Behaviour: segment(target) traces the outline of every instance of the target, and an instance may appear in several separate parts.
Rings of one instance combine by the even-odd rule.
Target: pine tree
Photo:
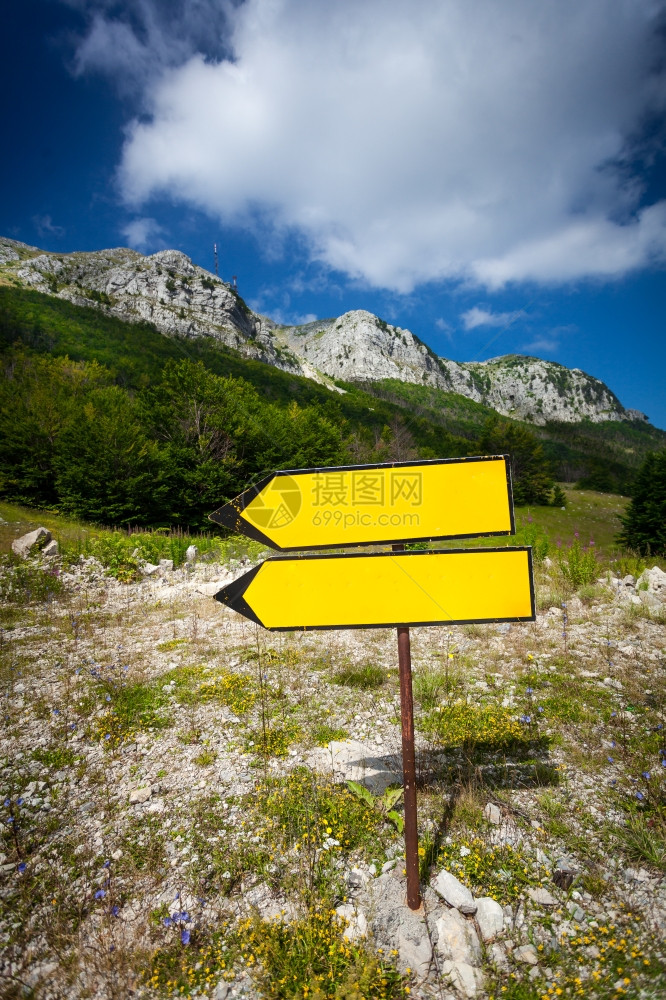
[[[553,490],[552,502],[552,506],[562,508],[566,507],[567,501],[566,495],[560,485],[556,484]]]
[[[656,453],[648,453],[636,477],[632,491],[632,498],[625,513],[621,518],[623,529],[618,539],[622,544],[643,554],[658,555],[666,555],[666,450]]]

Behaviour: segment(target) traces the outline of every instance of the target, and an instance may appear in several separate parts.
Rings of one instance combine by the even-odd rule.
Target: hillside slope
[[[363,310],[351,311],[335,319],[319,320],[304,326],[279,328],[270,320],[251,311],[235,290],[176,250],[165,250],[149,256],[125,248],[65,254],[48,253],[10,239],[0,238],[0,283],[27,288],[134,323],[150,322],[163,334],[194,340],[206,336],[243,355],[336,389],[334,381],[373,382],[391,379],[459,394],[504,414],[542,426],[551,421],[574,423],[585,420],[597,423],[620,421],[646,423],[647,419],[640,411],[625,409],[612,391],[599,380],[580,371],[536,358],[512,355],[477,363],[458,362],[439,357],[411,331],[394,326]]]

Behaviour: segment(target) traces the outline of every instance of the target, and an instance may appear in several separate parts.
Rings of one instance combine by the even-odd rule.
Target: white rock
[[[174,564],[172,559],[159,559],[159,567],[160,571],[165,572],[173,571]]]
[[[364,912],[348,902],[337,906],[336,913],[348,923],[343,933],[343,938],[349,941],[354,942],[367,937],[367,921]]]
[[[443,978],[448,979],[451,983],[462,996],[474,999],[483,985],[483,976],[481,970],[463,962],[444,961],[441,965],[440,970]]]
[[[434,889],[449,905],[458,909],[463,913],[472,914],[476,913],[477,905],[469,889],[465,886],[450,872],[442,870],[432,884]]]
[[[144,803],[150,799],[152,792],[151,786],[144,787],[133,789],[130,793],[129,800],[130,804],[140,804]]]
[[[557,901],[548,890],[542,887],[538,887],[528,889],[527,892],[528,897],[537,905],[547,907],[554,907],[557,903]]]
[[[59,546],[57,540],[51,539],[41,550],[42,557],[47,558],[52,558],[57,556],[59,551]]]
[[[159,571],[159,565],[152,564],[148,562],[144,562],[140,567],[142,573],[146,576],[151,576]]]
[[[483,942],[490,942],[498,935],[502,933],[504,920],[502,906],[490,897],[482,897],[475,900],[477,906],[476,919]]]
[[[439,956],[443,959],[457,963],[461,962],[470,965],[478,965],[481,960],[481,946],[473,924],[465,919],[459,911],[454,909],[444,911],[435,923],[437,938],[436,948]]]
[[[402,783],[402,775],[397,772],[373,751],[358,741],[332,741],[324,748],[313,751],[306,757],[306,764],[315,770],[331,773],[340,780],[352,780],[363,785],[376,795],[382,794],[390,785]]]
[[[51,541],[51,533],[45,527],[40,527],[28,533],[13,541],[11,547],[13,552],[21,558],[26,558],[30,555],[32,548],[41,542],[47,543]]]
[[[534,966],[538,964],[538,954],[535,947],[531,944],[527,944],[516,948],[513,952],[513,957],[515,961]]]
[[[495,825],[501,825],[502,814],[498,806],[492,803],[487,803],[484,809],[484,815],[489,822]]]
[[[192,544],[187,549],[185,554],[185,558],[188,563],[195,562],[198,554],[198,549],[196,545]]]

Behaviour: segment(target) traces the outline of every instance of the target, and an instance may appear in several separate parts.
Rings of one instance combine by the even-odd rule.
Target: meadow
[[[0,684],[2,691],[0,897],[0,992],[9,998],[124,997],[415,998],[468,996],[436,928],[447,914],[431,885],[445,868],[479,897],[490,897],[502,906],[502,930],[486,941],[475,916],[465,918],[475,995],[481,998],[655,997],[666,992],[663,928],[666,917],[666,746],[663,733],[666,710],[666,605],[623,578],[664,563],[621,550],[614,541],[625,499],[566,488],[567,506],[518,509],[516,540],[535,546],[538,615],[535,623],[412,629],[423,921],[435,944],[428,974],[408,963],[409,947],[381,926],[381,896],[404,889],[397,654],[393,630],[269,634],[217,604],[211,595],[261,556],[259,548],[243,539],[165,531],[114,532],[35,510],[0,503]],[[353,739],[396,780],[368,790],[325,763],[333,748]],[[59,540],[60,558],[19,561],[10,555],[11,540],[41,524]],[[149,576],[143,567],[171,559]],[[191,544],[199,549],[195,562],[185,558]]]

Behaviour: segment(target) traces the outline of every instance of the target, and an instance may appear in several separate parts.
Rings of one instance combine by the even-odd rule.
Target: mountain
[[[562,423],[622,421],[647,423],[645,414],[624,407],[606,384],[582,371],[532,357],[509,355],[482,362],[458,362],[440,357],[410,331],[389,324],[365,310],[351,311],[336,319],[319,320],[299,327],[278,327],[273,321],[250,310],[236,290],[176,250],[164,250],[149,256],[124,248],[56,255],[6,238],[0,238],[0,283],[27,287],[80,306],[91,306],[129,323],[151,322],[163,334],[188,338],[211,337],[244,357],[261,361],[287,372],[299,374],[339,392],[345,390],[335,382],[371,383],[392,380],[454,392],[503,414],[542,426],[553,420]]]

